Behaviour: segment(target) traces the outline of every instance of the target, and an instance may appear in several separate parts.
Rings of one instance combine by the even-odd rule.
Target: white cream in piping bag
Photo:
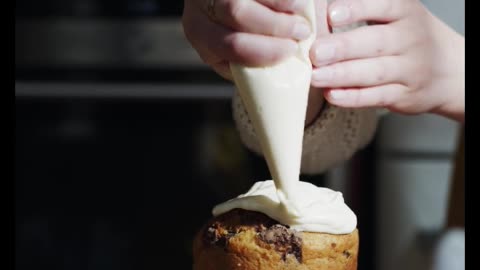
[[[324,188],[320,188],[308,183],[299,181],[305,118],[312,70],[312,65],[309,58],[309,50],[315,38],[316,26],[315,21],[314,4],[312,0],[306,8],[303,15],[309,21],[313,31],[310,37],[298,43],[298,52],[290,57],[275,65],[266,67],[247,67],[234,64],[230,65],[234,80],[253,125],[269,168],[273,181],[258,182],[245,194],[216,206],[212,211],[215,216],[236,208],[262,212],[284,224],[301,231],[321,232],[337,234],[350,233],[356,228],[356,216],[345,204],[341,193]]]

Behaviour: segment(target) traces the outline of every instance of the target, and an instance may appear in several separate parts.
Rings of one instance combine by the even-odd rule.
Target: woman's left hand
[[[464,122],[464,37],[455,32],[433,15],[417,0],[337,0],[329,5],[329,20],[332,27],[342,26],[357,22],[368,22],[373,24],[345,32],[322,36],[315,43],[311,51],[311,58],[314,68],[312,79],[312,86],[326,88],[324,95],[330,103],[343,107],[382,107],[405,114],[413,114],[429,112],[446,116]]]

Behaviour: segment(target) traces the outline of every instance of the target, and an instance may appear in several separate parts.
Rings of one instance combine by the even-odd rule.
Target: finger
[[[237,31],[249,33],[301,40],[308,38],[311,33],[310,25],[306,19],[298,15],[288,14],[274,11],[267,7],[253,0],[217,0],[214,10],[217,23],[221,24]]]
[[[384,56],[386,57],[371,58],[341,62],[327,66],[315,68],[312,73],[312,86],[333,88],[340,87],[360,87],[373,86],[390,83],[404,83],[404,78],[405,74],[408,74],[408,65],[402,58],[393,56]]]
[[[214,71],[225,79],[231,81],[233,80],[233,76],[232,76],[229,63],[225,61],[223,61],[212,65],[212,67]]]
[[[215,56],[212,56],[212,54],[207,52],[208,53],[199,53],[201,59],[202,59],[204,63],[208,64],[214,71],[215,72],[223,78],[227,80],[233,80],[233,78],[231,74],[230,67],[228,62],[222,60]]]
[[[298,45],[290,40],[245,33],[231,33],[224,38],[218,46],[218,54],[225,59],[231,62],[242,64],[248,66],[262,66],[274,64],[285,58],[286,56],[291,55],[295,52]]]
[[[260,66],[273,64],[294,53],[297,49],[297,42],[292,40],[253,34],[236,32],[230,30],[209,20],[205,15],[194,11],[184,16],[183,22],[186,36],[202,58],[207,64],[212,65],[224,60],[227,61],[249,66]]]
[[[397,20],[409,14],[410,9],[414,2],[410,0],[337,0],[330,4],[328,10],[330,24],[335,27],[337,26],[341,26],[357,22],[371,21],[384,22],[389,22]]]
[[[316,23],[316,32],[317,38],[322,37],[326,35],[329,35],[331,31],[330,31],[328,23],[327,12],[327,0],[314,0],[315,7]]]
[[[296,13],[301,12],[307,7],[307,3],[311,0],[255,0],[258,2],[276,11]]]
[[[218,40],[218,36],[226,29],[209,21],[209,20],[202,12],[198,12],[198,6],[185,3],[184,11],[181,20],[185,37],[196,51],[205,64],[211,65],[223,61],[217,54],[208,48],[208,40],[214,38]],[[207,32],[206,28],[212,30]]]
[[[316,25],[316,40],[320,39],[331,34],[331,30],[328,24],[327,13],[327,0],[314,0],[315,7]],[[314,43],[311,47],[309,52],[311,56],[312,55],[315,55],[314,49],[315,49]],[[311,60],[312,59],[314,57],[310,56]]]
[[[391,24],[384,24],[358,28],[350,31],[331,34],[323,37],[315,41],[310,52],[310,56],[312,63],[316,66],[326,65],[334,62],[357,59],[393,55],[397,55],[405,51],[414,41],[414,35],[407,34],[403,35],[399,29],[404,29],[395,23]]]
[[[400,101],[405,92],[408,90],[406,86],[399,84],[388,84],[386,85],[357,89],[348,88],[350,89],[333,89],[325,90],[324,93],[325,98],[332,104],[342,107],[356,108],[373,107],[379,107],[386,108],[393,107],[396,102]]]

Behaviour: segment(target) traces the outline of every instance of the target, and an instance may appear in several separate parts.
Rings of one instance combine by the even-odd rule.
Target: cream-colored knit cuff
[[[375,132],[377,124],[377,115],[375,109],[346,109],[326,104],[324,108],[317,119],[305,130],[304,136],[301,168],[302,173],[313,174],[321,173],[351,158],[354,153],[369,143]],[[242,141],[249,149],[261,155],[261,149],[252,124],[249,118],[242,101],[236,90],[233,100],[233,116]]]
[[[312,174],[321,173],[343,162],[348,160],[359,150],[369,143],[375,133],[377,125],[377,115],[375,109],[352,109],[336,107],[327,103],[320,116],[305,130],[304,135],[302,158],[302,173]]]

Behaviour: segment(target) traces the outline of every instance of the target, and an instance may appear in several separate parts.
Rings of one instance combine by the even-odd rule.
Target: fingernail
[[[309,25],[308,25],[304,23],[296,23],[294,26],[292,36],[293,34],[293,38],[300,40],[302,40],[308,38],[311,32]]]
[[[336,48],[335,44],[331,43],[321,43],[315,47],[315,64],[319,65],[320,64],[325,63],[331,60],[333,60],[334,56],[335,56]]]
[[[330,91],[329,94],[332,99],[336,99],[336,100],[345,98],[347,95],[344,91],[338,90],[336,91]]]
[[[333,75],[333,71],[331,68],[325,67],[326,68],[321,68],[314,70],[312,74],[313,78],[312,79],[319,82],[324,81],[328,81],[332,79]]]
[[[335,23],[342,23],[346,21],[347,21],[350,16],[350,11],[348,7],[346,6],[338,5],[331,9],[329,13],[330,20]]]

